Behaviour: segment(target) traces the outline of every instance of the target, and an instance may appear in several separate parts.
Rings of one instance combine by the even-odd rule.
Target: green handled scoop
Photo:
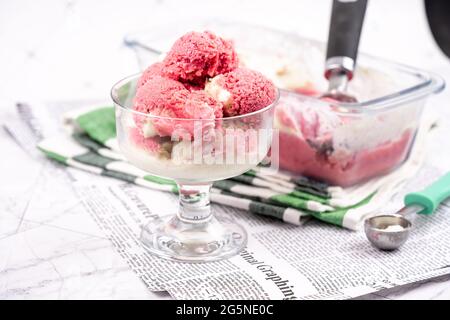
[[[410,193],[405,196],[404,201],[405,207],[394,214],[388,214],[375,216],[365,220],[365,233],[370,242],[376,247],[382,250],[393,250],[399,248],[407,239],[413,224],[404,216],[415,213],[424,214],[430,214],[434,212],[441,202],[450,196],[450,172],[440,178],[422,191]]]

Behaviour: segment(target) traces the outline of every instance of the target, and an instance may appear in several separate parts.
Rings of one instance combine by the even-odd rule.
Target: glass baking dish
[[[229,22],[196,21],[156,26],[148,31],[133,33],[126,37],[126,43],[136,51],[140,67],[143,69],[162,57],[158,52],[166,52],[176,38],[188,31],[195,30],[209,30],[234,41],[242,64],[265,74],[281,89],[280,103],[276,110],[274,127],[279,130],[279,163],[281,168],[295,173],[324,181],[334,185],[349,186],[393,170],[407,159],[412,146],[426,100],[431,94],[441,91],[445,85],[441,77],[415,68],[360,54],[354,78],[349,85],[348,91],[358,99],[358,103],[342,103],[325,101],[319,97],[328,87],[323,75],[325,44],[292,34],[261,27]]]

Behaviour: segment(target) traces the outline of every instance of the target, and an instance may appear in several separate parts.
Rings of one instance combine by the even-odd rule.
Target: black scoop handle
[[[364,19],[367,4],[367,0],[334,0],[333,2],[331,19],[329,31],[327,51],[326,56],[327,60],[334,57],[348,57],[356,61],[358,50],[360,36]]]

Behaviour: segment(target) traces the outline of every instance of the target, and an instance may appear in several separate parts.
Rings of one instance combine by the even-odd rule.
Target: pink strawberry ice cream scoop
[[[142,81],[143,83],[137,90],[134,101],[134,110],[143,113],[159,116],[174,117],[173,106],[182,104],[185,99],[189,95],[189,91],[181,83],[174,80],[157,76],[153,76],[150,81]]]
[[[203,86],[207,78],[216,76],[218,74],[227,72],[236,68],[238,64],[238,59],[232,43],[217,36],[210,32],[207,31],[203,32],[189,32],[177,40],[174,44],[164,60],[164,75],[178,81],[191,83],[199,86]]]
[[[165,71],[165,70],[164,66],[162,62],[156,62],[151,65],[145,70],[144,71],[138,81],[137,88],[139,88],[143,86],[147,81],[149,81],[155,77],[165,77],[169,79],[171,79],[170,78]],[[194,83],[184,82],[186,83],[182,83],[186,89],[193,90],[202,90],[203,88],[203,84],[202,86]]]
[[[245,68],[238,68],[226,74],[216,76],[207,83],[205,87],[205,91],[218,101],[223,103],[224,107],[223,112],[225,116],[233,116],[245,114],[253,112],[263,108],[269,105],[275,101],[277,93],[274,84],[260,73],[256,71]]]
[[[187,134],[192,135],[195,123],[186,119],[197,119],[212,120],[218,117],[222,117],[222,104],[213,99],[203,91],[189,91],[180,82],[170,79],[156,76],[143,84],[137,91],[134,102],[134,110],[145,114],[142,115],[135,113],[134,119],[135,123],[141,130],[144,137],[163,136],[171,136],[175,131],[180,132],[184,130]],[[211,125],[211,121],[199,121],[200,126]],[[157,117],[146,116],[146,113]]]
[[[137,87],[138,88],[142,87],[146,82],[153,78],[157,76],[161,77],[163,73],[163,64],[160,62],[156,62],[149,66],[142,74],[138,82]]]

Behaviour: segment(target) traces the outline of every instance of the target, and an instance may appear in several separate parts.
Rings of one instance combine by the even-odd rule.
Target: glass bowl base
[[[177,215],[166,221],[159,220],[150,222],[142,228],[141,236],[141,240],[145,248],[151,253],[159,257],[181,262],[205,262],[216,261],[231,257],[239,253],[247,245],[247,234],[244,228],[237,224],[227,220],[220,220],[212,216],[205,221],[183,221]]]

